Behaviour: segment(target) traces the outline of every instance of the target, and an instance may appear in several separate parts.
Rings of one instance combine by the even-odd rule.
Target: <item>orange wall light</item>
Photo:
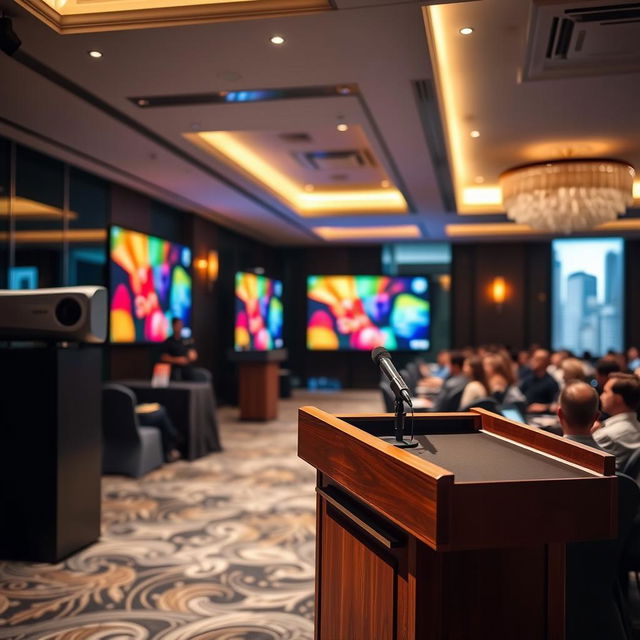
[[[490,294],[492,301],[498,306],[499,310],[505,301],[507,297],[507,285],[505,279],[502,277],[495,277],[492,282],[490,286]]]

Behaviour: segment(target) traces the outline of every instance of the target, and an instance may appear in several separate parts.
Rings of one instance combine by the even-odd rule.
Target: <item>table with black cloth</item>
[[[175,427],[184,440],[180,447],[186,459],[191,460],[201,457],[209,453],[222,450],[219,437],[216,410],[216,403],[210,382],[171,382],[168,387],[153,387],[148,380],[120,380],[119,383],[128,387],[135,393],[138,403],[158,403],[164,406]]]

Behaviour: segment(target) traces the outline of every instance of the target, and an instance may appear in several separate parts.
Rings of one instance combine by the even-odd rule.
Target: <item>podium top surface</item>
[[[557,458],[552,457],[486,432],[478,432],[466,434],[417,435],[418,447],[406,450],[412,454],[455,473],[455,482],[490,482],[592,477],[596,473],[571,464]]]
[[[480,409],[465,413],[437,414],[417,414],[414,421],[415,435],[421,446],[415,449],[399,449],[380,438],[393,434],[394,416],[390,414],[335,416],[314,407],[302,407],[299,412],[298,455],[318,470],[320,487],[333,486],[356,498],[392,523],[439,551],[526,545],[548,542],[606,539],[615,535],[617,524],[617,481],[614,456]],[[409,417],[406,428],[412,429]]]

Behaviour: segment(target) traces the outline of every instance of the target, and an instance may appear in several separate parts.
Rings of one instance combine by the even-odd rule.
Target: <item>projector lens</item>
[[[76,299],[72,298],[64,298],[58,302],[55,309],[55,316],[59,323],[65,326],[71,326],[77,323],[80,319],[82,312],[82,307]]]

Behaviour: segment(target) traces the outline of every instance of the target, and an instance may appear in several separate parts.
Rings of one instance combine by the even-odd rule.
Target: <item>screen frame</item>
[[[427,337],[428,345],[427,349],[405,349],[401,348],[393,349],[388,349],[391,353],[408,354],[426,354],[430,352],[432,348],[431,329],[433,314],[433,301],[431,296],[432,286],[432,278],[426,274],[398,275],[359,273],[355,274],[335,273],[309,273],[305,275],[305,321],[304,342],[307,353],[367,354],[371,351],[367,349],[346,348],[328,349],[311,349],[308,345],[309,313],[309,278],[316,277],[368,277],[400,279],[407,279],[424,278],[427,282],[427,286],[429,309],[429,321],[428,328],[429,332]]]
[[[189,249],[191,253],[191,259],[188,271],[191,281],[191,323],[189,328],[193,338],[193,327],[195,302],[194,271],[194,254],[193,249],[190,245],[170,239],[165,237],[130,227],[115,223],[110,223],[107,228],[106,249],[107,247],[107,272],[106,276],[108,295],[108,308],[107,331],[108,338],[107,342],[110,347],[125,348],[131,347],[150,346],[152,347],[162,345],[164,341],[137,340],[130,342],[125,342],[113,341],[111,338],[111,311],[112,291],[111,262],[111,244],[113,229],[117,228],[151,237]]]

